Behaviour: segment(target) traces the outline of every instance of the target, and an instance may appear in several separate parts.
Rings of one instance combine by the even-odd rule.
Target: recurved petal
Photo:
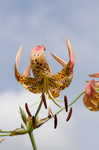
[[[85,92],[88,96],[92,96],[95,91],[95,80],[92,80],[88,82],[85,88]]]
[[[16,68],[18,68],[20,64],[20,59],[23,51],[23,47],[21,45],[20,48],[19,48],[17,53],[16,56]],[[22,75],[24,75],[26,77],[30,76],[31,67],[30,62],[29,64],[24,71]]]
[[[70,68],[72,72],[75,62],[75,60],[73,51],[72,46],[70,40],[67,40],[66,43],[68,50],[69,57],[70,67]],[[64,67],[67,65],[66,61],[65,61],[59,57],[55,55],[52,53],[50,53],[53,58],[60,64]]]
[[[24,71],[23,74],[25,77],[29,77],[30,76],[31,66],[32,65],[28,65]]]
[[[68,50],[69,57],[70,67],[70,68],[72,72],[74,67],[75,61],[75,59],[73,49],[71,43],[71,41],[69,40],[67,40],[66,43]]]
[[[98,89],[99,89],[99,81],[95,81],[95,88]]]
[[[53,58],[61,65],[64,67],[65,67],[67,63],[62,59],[61,58],[57,56],[52,53],[50,53]]]
[[[24,84],[24,86],[31,87],[32,85],[32,89],[34,87],[40,86],[42,82],[42,79],[40,78],[27,77],[22,74],[21,75],[17,68],[15,63],[15,69],[14,67],[15,70],[14,71],[16,80],[22,84]]]
[[[19,67],[20,63],[20,58],[22,54],[23,48],[21,45],[19,49],[18,50],[18,51],[16,55],[16,66]]]
[[[88,75],[91,77],[99,78],[99,73],[95,73],[93,74]]]
[[[17,81],[20,81],[21,77],[21,75],[18,70],[17,67],[17,65],[15,63],[14,70],[15,77]]]

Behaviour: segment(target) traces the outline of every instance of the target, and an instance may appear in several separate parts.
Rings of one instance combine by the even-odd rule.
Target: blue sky
[[[13,70],[14,63],[17,50],[20,45],[23,45],[24,51],[22,58],[20,71],[22,72],[26,66],[28,61],[30,51],[33,46],[40,44],[44,44],[47,49],[47,53],[52,52],[66,60],[68,59],[66,50],[65,39],[71,39],[75,54],[76,58],[75,73],[74,79],[69,89],[62,92],[67,95],[72,99],[83,89],[85,85],[85,81],[89,79],[88,75],[89,73],[98,72],[99,54],[99,6],[99,0],[68,0],[70,1],[62,0],[49,0],[27,0],[4,0],[0,2],[0,69],[0,78],[0,84],[1,82],[0,91],[0,95],[1,103],[0,101],[1,111],[0,118],[2,118],[1,126],[0,128],[6,128],[6,121],[8,124],[8,128],[13,128],[19,126],[20,120],[16,124],[18,115],[18,105],[24,104],[25,100],[29,99],[29,102],[31,102],[33,98],[36,99],[36,95],[31,95],[28,91],[24,90],[15,80]],[[61,122],[56,132],[52,128],[52,122],[50,122],[39,130],[39,132],[35,133],[38,140],[38,144],[41,149],[53,149],[53,143],[56,150],[60,149],[65,150],[65,149],[72,150],[75,148],[76,150],[91,149],[89,150],[97,149],[99,146],[98,138],[99,140],[99,135],[97,131],[98,125],[99,127],[98,113],[93,113],[89,111],[83,107],[82,101],[74,106],[74,112],[73,117],[69,124],[65,124],[64,118],[60,116],[60,120],[64,121],[61,125]],[[19,150],[24,149],[32,149],[27,137],[22,137],[16,137],[13,139],[9,139],[5,142],[0,145],[2,150],[11,149],[15,150],[18,148]],[[56,72],[60,69],[52,58],[48,56],[48,59],[52,66],[54,72]],[[63,112],[62,116],[66,117]],[[23,140],[26,145],[23,145]]]

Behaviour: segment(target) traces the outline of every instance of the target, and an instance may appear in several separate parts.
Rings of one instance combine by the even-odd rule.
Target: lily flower
[[[94,111],[99,111],[99,92],[97,90],[97,81],[93,80],[92,80],[88,82],[85,89],[85,94],[83,98],[83,101],[85,105],[89,110]],[[98,85],[99,87],[99,82]]]
[[[63,90],[69,86],[72,80],[73,76],[74,65],[75,63],[74,56],[72,48],[71,43],[68,39],[67,42],[67,47],[69,56],[69,60],[70,61],[66,62],[64,60],[57,56],[51,53],[51,55],[58,63],[62,65],[63,69],[57,73],[55,74],[52,73],[52,70],[47,61],[45,55],[45,50],[46,50],[45,46],[41,45],[35,46],[37,47],[32,48],[31,52],[30,57],[29,63],[24,72],[21,74],[18,69],[19,69],[20,61],[20,57],[23,50],[23,48],[19,48],[19,49],[16,56],[15,71],[15,75],[16,79],[19,83],[23,85],[23,87],[29,90],[30,92],[35,93],[44,93],[48,95],[49,97],[49,98],[53,99],[59,96],[61,91],[62,90]]]

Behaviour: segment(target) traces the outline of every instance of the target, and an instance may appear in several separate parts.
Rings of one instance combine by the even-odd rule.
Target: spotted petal
[[[30,65],[25,69],[24,73],[21,74],[18,70],[18,68],[20,64],[20,58],[23,50],[22,46],[20,49],[19,47],[16,57],[16,61],[14,69],[15,77],[18,82],[20,82],[20,84],[22,84],[25,88],[34,93],[39,93],[40,92],[39,87],[41,87],[42,79],[40,78],[34,78],[29,76],[31,68]]]

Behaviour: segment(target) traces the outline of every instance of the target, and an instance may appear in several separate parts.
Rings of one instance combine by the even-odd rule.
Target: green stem
[[[11,133],[13,131],[10,131],[0,130],[0,133]]]
[[[6,136],[10,136],[10,134],[1,134],[0,137]]]
[[[76,101],[86,92],[84,91],[80,93],[69,105],[70,106],[72,106],[75,102],[76,104]]]
[[[37,150],[37,148],[36,143],[34,137],[33,132],[30,132],[28,133],[30,138],[33,150]]]

